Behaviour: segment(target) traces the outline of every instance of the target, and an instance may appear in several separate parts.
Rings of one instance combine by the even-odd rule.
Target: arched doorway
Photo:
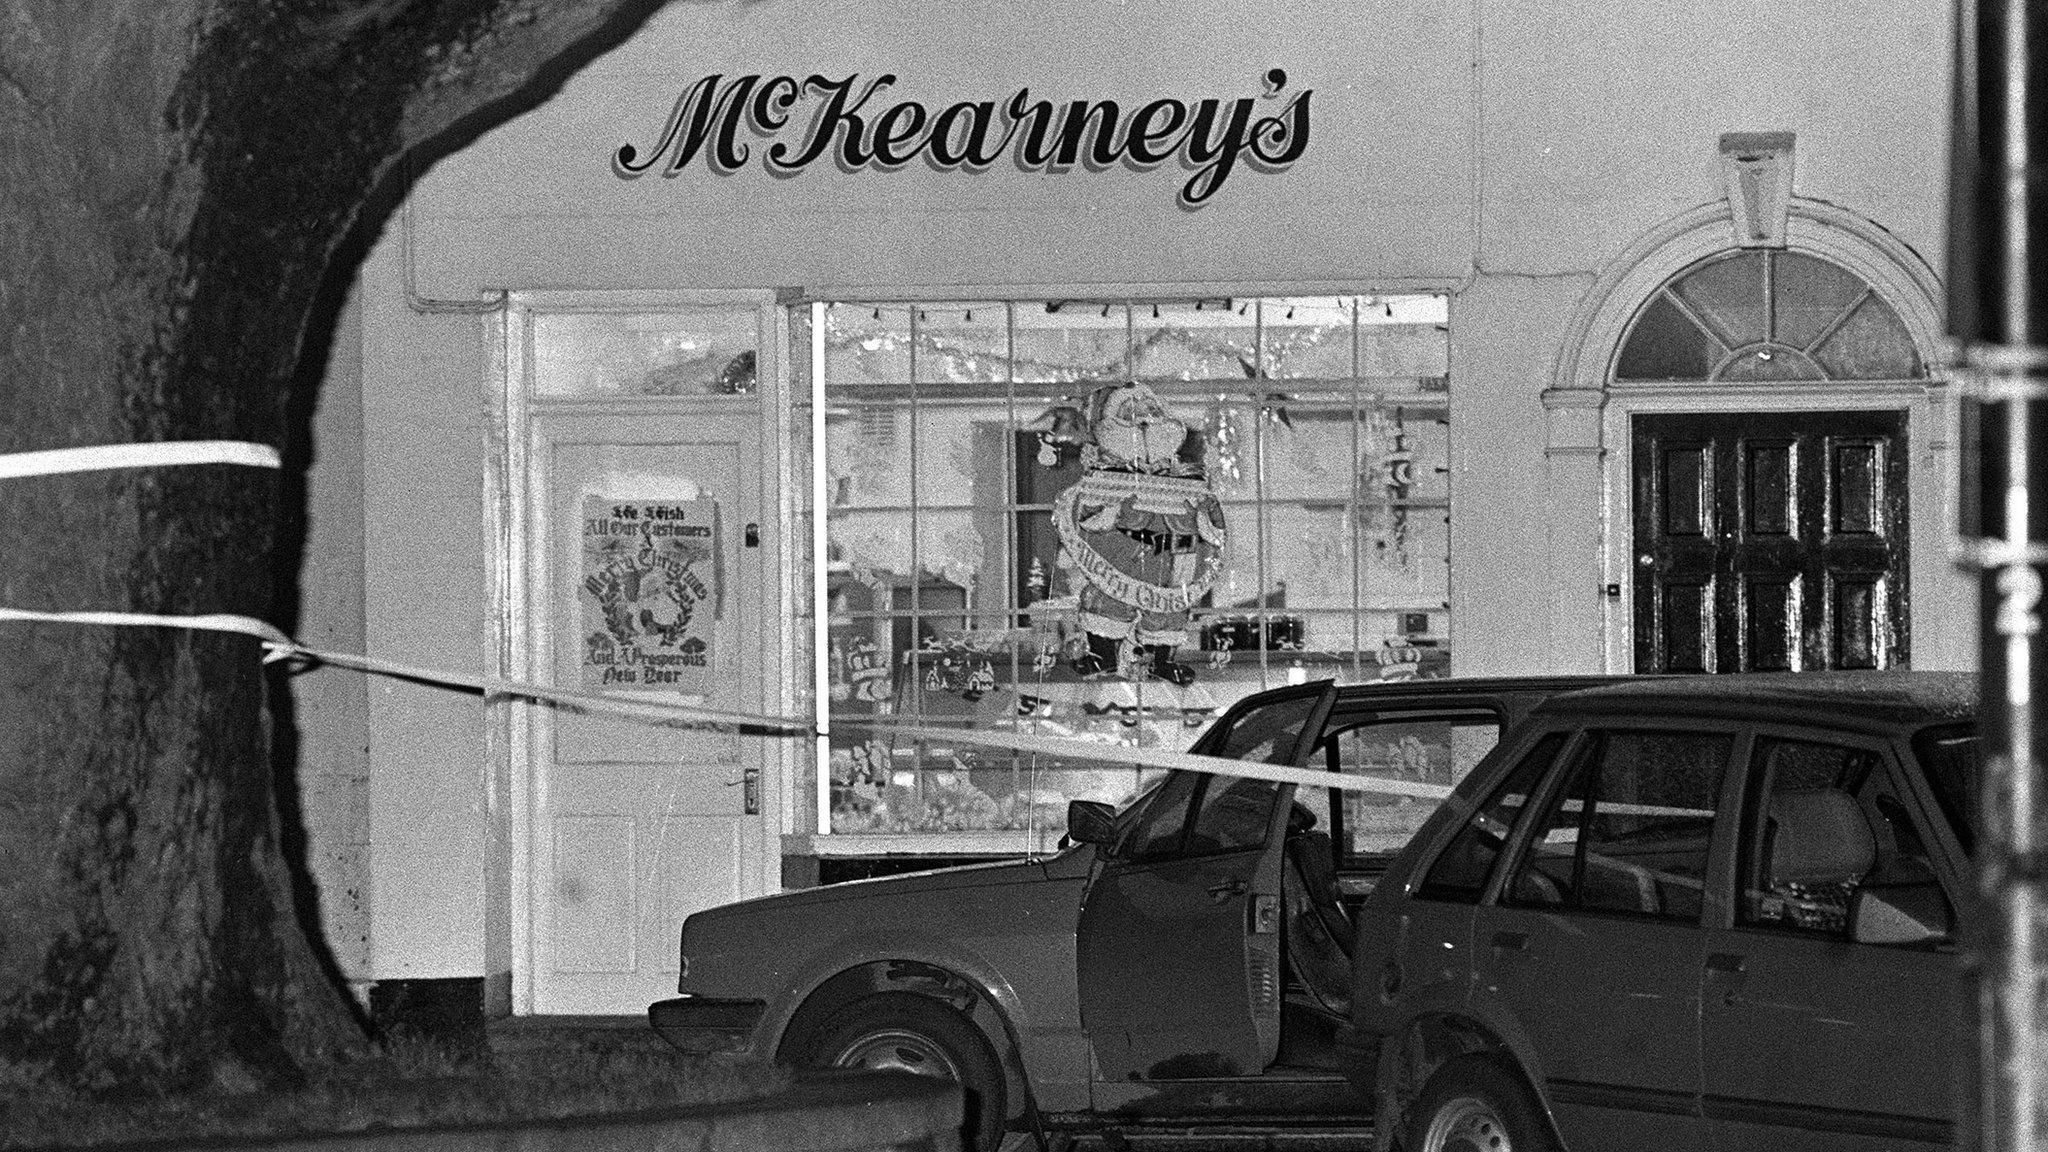
[[[1637,311],[1614,357],[1610,391],[1657,393],[1682,404],[1688,390],[1716,404],[1628,414],[1628,525],[1631,559],[1633,668],[1646,672],[1784,671],[1899,667],[1909,662],[1909,420],[1905,405],[1882,406],[1883,397],[1927,382],[1927,364],[1895,309],[1863,277],[1814,253],[1745,248],[1707,257],[1667,280]]]

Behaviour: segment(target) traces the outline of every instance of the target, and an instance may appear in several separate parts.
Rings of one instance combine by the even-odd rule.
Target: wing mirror
[[[1867,886],[1858,888],[1852,898],[1849,915],[1852,938],[1859,943],[1889,945],[1910,945],[1947,940],[1953,931],[1952,915],[1938,884],[1929,882],[1891,886]]]
[[[1109,804],[1100,801],[1070,800],[1067,813],[1067,838],[1074,842],[1107,846],[1115,837],[1115,809]]]

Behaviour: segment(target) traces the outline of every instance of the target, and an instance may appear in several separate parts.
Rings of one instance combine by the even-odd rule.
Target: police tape
[[[744,734],[813,738],[827,735],[813,720],[708,709],[678,703],[557,688],[497,677],[456,674],[366,656],[317,650],[300,644],[266,621],[231,613],[175,615],[110,611],[45,611],[0,607],[0,619],[101,626],[178,628],[239,634],[254,638],[264,647],[263,663],[297,659],[436,686],[477,692],[486,699],[521,698],[566,709],[629,716],[663,726],[731,728]],[[1360,792],[1442,800],[1451,788],[1417,781],[1355,775],[1077,739],[894,722],[878,717],[832,717],[839,726],[912,742],[1009,750],[1090,763],[1200,772]],[[0,454],[0,479],[119,469],[218,464],[280,469],[281,455],[272,445],[244,441],[207,440],[132,443]]]
[[[281,469],[279,450],[267,444],[226,440],[148,442],[80,447],[0,454],[0,479],[7,479],[117,469],[220,464]]]
[[[1020,733],[861,721],[849,725],[846,718],[834,718],[836,723],[934,743],[947,742],[1125,766],[1192,771],[1342,790],[1440,800],[1451,794],[1450,786],[1387,777],[1371,777],[1158,749]]]
[[[315,649],[299,643],[264,621],[236,614],[168,615],[105,611],[53,612],[0,607],[0,620],[115,626],[178,628],[239,634],[256,639],[265,650],[264,663],[295,659],[434,686],[475,692],[486,699],[523,699],[570,710],[632,717],[665,727],[730,729],[752,735],[811,738],[827,734],[810,719],[711,709],[688,704],[560,688],[500,677],[459,674],[361,655]],[[1357,775],[1063,737],[904,723],[881,717],[832,717],[833,724],[896,740],[1013,751],[1071,761],[1135,768],[1191,771],[1356,792],[1439,800],[1451,794],[1448,786],[1412,780]]]

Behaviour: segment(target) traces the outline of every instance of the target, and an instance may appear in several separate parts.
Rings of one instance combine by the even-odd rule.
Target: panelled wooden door
[[[761,713],[768,698],[763,664],[765,624],[777,612],[774,551],[758,532],[771,505],[763,488],[758,413],[748,407],[730,413],[708,408],[686,413],[548,413],[532,417],[530,573],[548,617],[539,637],[544,668],[556,686],[727,711]],[[766,741],[732,732],[651,725],[642,717],[544,708],[536,711],[531,860],[532,1013],[637,1015],[677,987],[680,922],[695,910],[762,894],[771,882],[765,864],[770,818],[763,803]],[[589,620],[578,594],[593,576],[585,545],[591,508],[691,500],[717,506],[711,556],[689,621],[708,644],[712,676],[680,688],[650,683],[646,670],[610,687],[591,682],[584,666]]]
[[[1900,411],[1640,414],[1632,418],[1635,665],[1638,672],[1716,672],[1891,668],[1907,665],[1907,450],[1905,414]]]

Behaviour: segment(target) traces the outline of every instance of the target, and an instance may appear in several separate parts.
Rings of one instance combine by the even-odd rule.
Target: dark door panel
[[[1723,966],[1703,968],[1704,1111],[1720,1152],[1767,1152],[1787,1148],[1846,1151],[1945,1145],[1953,1138],[1951,1090],[1947,1054],[1955,1050],[1952,1022],[1958,988],[1955,956],[1758,931],[1712,932],[1709,957]]]
[[[1745,584],[1741,607],[1749,671],[1792,671],[1800,643],[1801,591],[1799,578],[1773,577],[1751,578]]]
[[[1907,558],[1906,430],[1902,411],[1789,413],[1640,415],[1633,419],[1636,667],[1643,672],[1735,672],[1898,667],[1908,663],[1905,619]]]
[[[1696,980],[1700,932],[1690,924],[1566,914],[1532,908],[1482,907],[1474,917],[1473,956],[1485,973],[1471,992],[1485,1017],[1512,1021],[1544,1064],[1540,1072],[1568,1145],[1574,1149],[1704,1149],[1708,1144],[1700,1126]]]
[[[1266,853],[1263,847],[1246,852],[1117,868],[1100,877],[1088,896],[1078,955],[1083,986],[1100,994],[1083,998],[1084,1019],[1102,1071],[1111,1078],[1148,1080],[1248,1076],[1261,1072],[1267,1062],[1259,1016],[1278,1011],[1277,938],[1267,947],[1247,934],[1253,895]]]
[[[1709,857],[1722,785],[1735,737],[1726,731],[1616,730],[1590,733],[1550,790],[1495,904],[1480,907],[1474,919],[1472,1001],[1482,1017],[1498,1021],[1524,1045],[1555,1108],[1563,1141],[1575,1150],[1640,1148],[1703,1149],[1708,1143],[1701,1123],[1697,983]]]
[[[1662,640],[1662,672],[1715,672],[1716,589],[1714,580],[1710,577],[1703,580],[1670,579],[1654,590],[1657,631]]]
[[[1274,1061],[1279,1044],[1281,967],[1280,918],[1284,831],[1293,786],[1232,776],[1176,771],[1099,866],[1085,897],[1078,926],[1077,957],[1081,1013],[1102,1079],[1117,1083],[1255,1077]],[[1239,703],[1194,745],[1197,754],[1300,767],[1315,747],[1337,696],[1332,682],[1264,692]]]

